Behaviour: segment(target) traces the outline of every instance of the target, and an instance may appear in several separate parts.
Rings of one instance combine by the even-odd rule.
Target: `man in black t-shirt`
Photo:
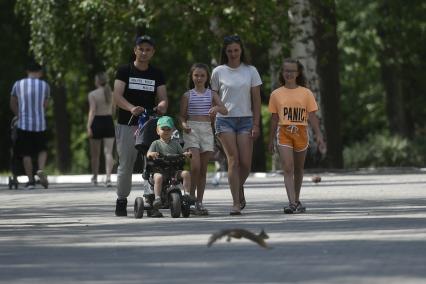
[[[147,36],[137,37],[134,49],[135,57],[135,61],[119,67],[116,74],[116,78],[114,84],[114,100],[118,107],[118,122],[116,128],[116,138],[119,163],[117,174],[117,195],[116,208],[115,212],[116,216],[127,216],[127,198],[131,190],[133,169],[137,156],[134,133],[137,128],[137,117],[146,109],[153,109],[155,106],[158,114],[164,114],[167,110],[168,102],[164,74],[158,69],[153,67],[149,63],[155,52],[155,44],[151,37]]]

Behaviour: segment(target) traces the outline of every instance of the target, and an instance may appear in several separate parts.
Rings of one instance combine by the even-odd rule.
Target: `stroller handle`
[[[143,115],[149,118],[150,117],[156,117],[157,115],[157,107],[155,107],[151,109],[144,108],[144,111],[142,113],[138,115],[134,115],[132,114],[129,120],[127,125],[130,126],[134,120],[134,119],[138,118]]]

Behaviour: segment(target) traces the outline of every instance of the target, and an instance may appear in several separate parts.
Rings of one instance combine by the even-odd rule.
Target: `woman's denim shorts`
[[[232,132],[238,134],[250,134],[253,127],[253,118],[251,117],[218,117],[216,118],[215,129],[215,133],[217,134],[227,132]]]

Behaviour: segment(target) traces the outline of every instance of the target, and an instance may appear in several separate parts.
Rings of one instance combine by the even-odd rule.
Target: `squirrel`
[[[250,240],[256,243],[260,246],[266,248],[271,248],[266,244],[265,239],[268,239],[269,237],[263,229],[258,235],[257,233],[257,235],[247,230],[238,228],[233,228],[235,229],[227,229],[221,230],[211,235],[207,244],[208,248],[209,247],[215,242],[219,239],[225,236],[227,236],[227,241],[230,242],[231,238],[242,239],[240,238],[245,238]]]

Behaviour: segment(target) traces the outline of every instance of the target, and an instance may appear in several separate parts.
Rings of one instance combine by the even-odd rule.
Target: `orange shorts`
[[[309,140],[308,134],[308,130],[307,126],[303,125],[279,125],[277,133],[277,145],[292,148],[297,152],[301,152],[307,149]]]

